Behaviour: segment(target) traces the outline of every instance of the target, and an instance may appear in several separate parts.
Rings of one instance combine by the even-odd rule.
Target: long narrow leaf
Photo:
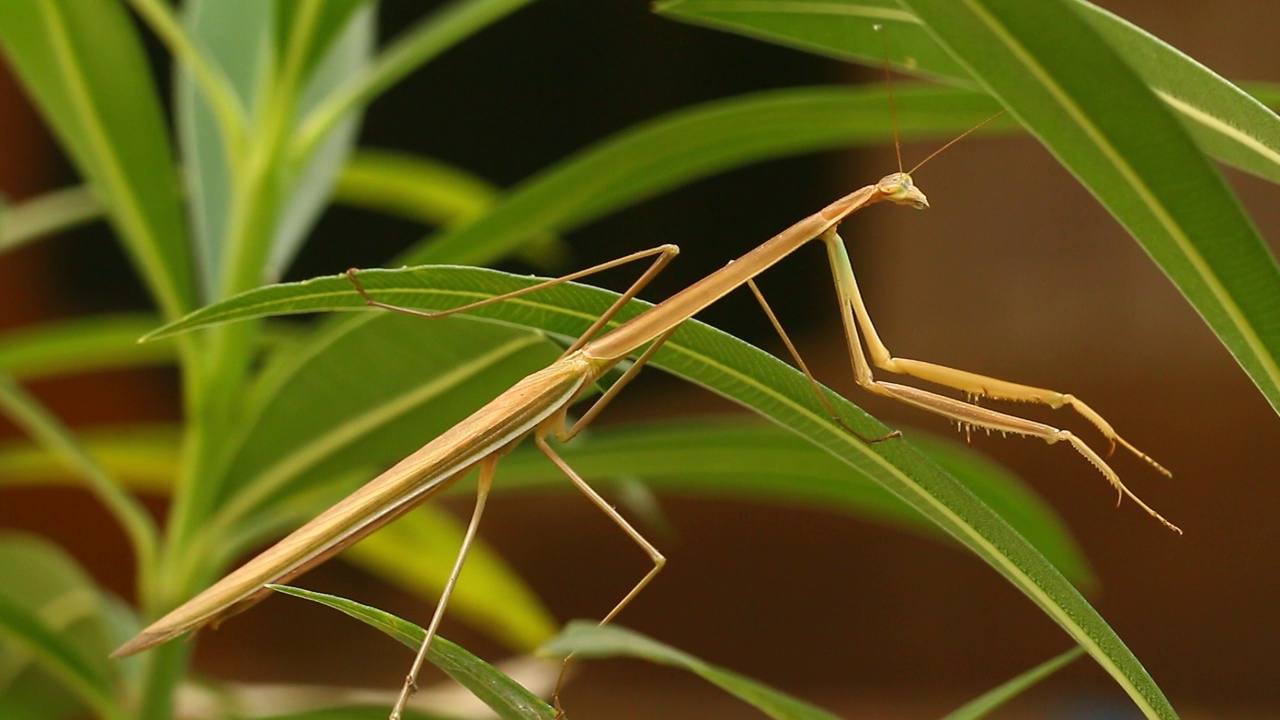
[[[193,307],[193,291],[173,159],[162,111],[138,33],[122,4],[109,0],[52,0],[43,3],[0,3],[0,39],[6,55],[79,168],[94,187],[139,270],[165,315],[173,318]]]
[[[102,717],[123,720],[126,716],[115,700],[113,690],[114,672],[104,653],[113,638],[105,636],[102,621],[102,599],[88,576],[65,554],[42,539],[9,533],[0,536],[0,596],[0,697],[7,695],[4,686],[20,676],[37,683],[27,670],[30,665],[59,680],[63,688]]]
[[[1082,648],[1076,647],[1050,659],[1000,685],[945,716],[942,720],[972,720],[983,717],[1052,674],[1082,656],[1084,652]]]
[[[354,110],[365,105],[423,64],[491,24],[527,5],[534,0],[454,0],[425,18],[386,47],[363,72],[347,81],[314,109],[301,125],[295,144],[298,154],[305,155],[345,117]]]
[[[66,685],[58,679],[73,671],[94,683],[115,679],[121,667],[112,665],[105,654],[115,645],[107,617],[109,604],[96,587],[93,580],[65,551],[42,537],[11,532],[0,532],[0,597],[23,609],[28,615],[28,622],[56,635],[65,645],[62,649],[31,647],[34,636],[19,642],[0,629],[0,705],[7,720],[32,720],[67,717],[77,710],[82,715],[89,706],[77,701],[77,693],[68,693]],[[70,664],[60,672],[50,666],[50,662]]]
[[[141,426],[81,430],[78,434],[80,443],[102,468],[113,477],[117,477],[131,492],[161,495],[170,492],[177,468],[181,434],[177,426]],[[50,451],[28,441],[13,441],[0,444],[0,487],[81,484],[80,480]]]
[[[619,657],[631,657],[677,668],[693,673],[745,702],[774,720],[837,720],[836,716],[744,676],[706,662],[677,649],[618,626],[602,626],[586,621],[574,621],[569,624],[561,635],[544,645],[543,652],[563,657],[571,654],[581,659]]]
[[[74,186],[41,195],[18,204],[0,209],[0,251],[5,251],[102,217],[103,211],[101,204],[87,186]]]
[[[126,531],[139,561],[140,573],[139,585],[147,592],[151,589],[151,574],[157,546],[157,529],[144,507],[133,497],[126,492],[118,480],[107,473],[80,443],[77,437],[37,400],[31,396],[8,376],[0,372],[0,410],[83,479],[87,488],[102,502]]]
[[[656,12],[674,19],[733,32],[877,68],[887,62],[900,71],[967,87],[975,86],[974,76],[930,35],[918,16],[894,0],[819,0],[815,2],[794,2],[787,0],[668,0],[657,5]],[[1224,161],[1275,182],[1280,182],[1280,118],[1233,84],[1141,28],[1090,3],[1079,0],[1072,3],[1091,26],[1102,35],[1152,90],[1190,125],[1203,150]],[[885,31],[878,35],[873,28],[881,25]]]
[[[176,349],[172,343],[151,344],[139,344],[135,340],[155,325],[156,316],[139,314],[92,316],[14,330],[0,336],[0,368],[19,379],[33,379],[73,373],[122,368],[146,367],[173,363],[176,359]]]
[[[555,720],[556,710],[492,666],[453,643],[441,637],[436,637],[428,654],[428,660],[466,687],[504,720]],[[272,589],[285,594],[313,601],[336,609],[381,631],[414,651],[421,646],[425,633],[420,627],[382,611],[342,598],[286,586],[272,585]]]
[[[825,87],[756,93],[686,108],[627,129],[540,172],[518,185],[488,212],[471,223],[436,234],[398,258],[397,263],[456,263],[481,264],[502,258],[533,233],[566,232],[614,210],[717,172],[769,159],[859,144],[880,143],[892,138],[886,128],[889,100],[883,89]],[[970,128],[999,109],[987,96],[967,89],[904,88],[895,93],[905,137],[929,136],[931,132],[954,138],[954,127]],[[1010,132],[1015,125],[998,119],[985,129]]]

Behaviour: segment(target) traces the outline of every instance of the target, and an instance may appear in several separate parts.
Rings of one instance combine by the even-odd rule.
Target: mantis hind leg
[[[521,289],[487,298],[450,309],[438,311],[426,311],[374,300],[357,277],[359,271],[354,268],[346,270],[347,277],[368,306],[431,319],[441,318],[481,308],[549,288],[648,257],[658,256],[644,274],[631,285],[564,353],[568,354],[579,349],[595,335],[669,263],[679,252],[678,246],[666,244],[638,252],[559,277],[543,281]]]
[[[498,455],[490,455],[479,462],[480,473],[475,507],[452,570],[444,586],[436,609],[426,630],[425,636],[390,715],[390,720],[400,720],[407,703],[417,689],[417,679],[437,632],[475,536],[481,520],[498,462]]]

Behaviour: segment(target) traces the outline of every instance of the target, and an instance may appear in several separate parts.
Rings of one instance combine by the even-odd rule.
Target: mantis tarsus
[[[899,171],[841,198],[795,224],[735,261],[613,330],[596,337],[609,321],[679,252],[675,246],[664,245],[504,295],[441,312],[425,312],[382,303],[368,295],[352,270],[347,274],[368,305],[429,317],[442,317],[525,294],[644,258],[654,258],[645,273],[550,366],[531,374],[443,434],[203,592],[152,624],[113,654],[125,657],[246,609],[270,593],[265,584],[287,582],[453,484],[473,468],[480,469],[476,505],[459,554],[392,715],[396,719],[415,688],[415,680],[434,637],[482,515],[499,458],[531,433],[538,448],[595,504],[632,538],[650,557],[654,566],[600,622],[608,623],[652,581],[665,562],[664,557],[561,458],[547,440],[568,441],[597,416],[681,323],[744,283],[750,287],[816,391],[818,387],[754,283],[753,278],[815,238],[827,247],[855,379],[861,387],[943,416],[963,425],[1039,438],[1050,444],[1065,440],[1102,473],[1122,497],[1127,496],[1168,528],[1181,532],[1127,489],[1103,457],[1070,432],[974,404],[978,398],[1037,403],[1056,408],[1071,406],[1106,437],[1113,449],[1119,444],[1167,476],[1168,471],[1120,437],[1100,415],[1071,395],[1009,382],[922,361],[893,357],[877,334],[861,297],[837,226],[850,214],[881,201],[918,208],[928,207],[926,196],[914,185],[910,173]],[[643,348],[633,365],[570,427],[567,409],[608,371]],[[962,391],[970,402],[873,377],[872,366]],[[833,420],[844,425],[829,405]]]

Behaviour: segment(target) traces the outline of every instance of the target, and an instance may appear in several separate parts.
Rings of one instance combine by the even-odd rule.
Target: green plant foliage
[[[164,314],[172,317],[191,309],[195,303],[172,154],[156,90],[142,51],[140,39],[123,6],[110,0],[56,0],[43,3],[9,3],[0,8],[0,40],[9,59],[81,171],[88,178]]]
[[[443,638],[436,638],[428,654],[428,660],[470,690],[503,720],[554,720],[557,711],[489,664]],[[416,652],[425,637],[425,631],[417,626],[388,613],[335,596],[307,591],[287,586],[273,585],[272,589],[285,594],[313,601],[334,608],[381,631]]]
[[[194,644],[172,643],[122,663],[104,659],[109,648],[222,575],[235,558],[286,533],[558,355],[617,295],[584,286],[566,285],[444,321],[351,311],[304,327],[265,319],[271,315],[364,308],[342,276],[256,289],[288,270],[329,201],[341,202],[437,227],[395,263],[482,263],[518,256],[552,268],[569,256],[564,234],[623,208],[726,170],[776,158],[888,140],[886,88],[780,88],[679,109],[609,136],[504,189],[436,159],[355,148],[363,112],[398,81],[498,21],[516,22],[529,0],[457,0],[427,14],[397,38],[377,44],[378,3],[355,0],[187,0],[51,0],[0,4],[0,48],[82,177],[83,184],[0,209],[0,251],[98,217],[108,219],[158,308],[155,315],[93,317],[32,327],[0,337],[0,409],[34,440],[0,448],[3,486],[75,482],[91,489],[125,530],[138,556],[137,611],[126,610],[57,550],[30,537],[0,537],[0,696],[6,718],[83,716],[161,720],[188,712],[174,704]],[[658,14],[848,61],[892,65],[923,80],[894,88],[903,139],[949,139],[1000,109],[1008,111],[980,132],[1034,135],[1122,223],[1198,311],[1273,406],[1280,409],[1280,271],[1210,157],[1271,181],[1280,180],[1280,119],[1263,104],[1280,102],[1277,86],[1250,86],[1253,97],[1147,32],[1082,0],[666,0]],[[942,539],[983,559],[1021,591],[1109,673],[1147,717],[1174,717],[1174,710],[1131,652],[1077,589],[1095,582],[1063,522],[1017,480],[960,448],[908,432],[906,439],[867,445],[832,424],[801,374],[757,349],[691,320],[654,356],[652,364],[730,398],[773,422],[771,427],[735,421],[598,431],[563,450],[568,461],[605,485],[640,477],[656,492],[817,507]],[[185,422],[73,432],[14,381],[105,369],[173,365],[180,373]],[[508,648],[528,650],[552,634],[552,614],[495,552],[478,545],[450,610]],[[459,539],[457,523],[436,507],[416,511],[350,552],[350,560],[425,597],[435,598]],[[419,308],[446,309],[530,284],[529,279],[482,269],[438,266],[361,275],[377,298]],[[824,712],[624,630],[572,627],[579,653],[634,654],[694,671],[774,717],[826,717]],[[441,640],[433,655],[503,718],[554,717],[553,709],[463,650]],[[571,485],[528,448],[513,450],[499,469],[496,491],[571,491]],[[172,132],[141,31],[152,33],[174,58]],[[957,712],[975,717],[1071,659],[1068,652]],[[414,645],[420,630],[348,600],[322,599]],[[845,421],[869,436],[888,429],[842,398],[828,394]],[[128,490],[171,495],[169,517],[158,524]],[[293,717],[363,717],[363,711],[335,705]],[[162,323],[174,339],[137,345],[132,340]],[[211,701],[232,715],[233,703],[215,683]],[[408,546],[430,562],[399,563]],[[634,301],[614,323],[649,307]]]
[[[14,533],[0,533],[0,705],[10,720],[67,717],[89,709],[105,718],[126,718],[123,708],[116,703],[115,688],[126,668],[106,660],[106,653],[122,635],[112,624],[110,601],[103,597],[92,580],[65,552],[41,538]]]

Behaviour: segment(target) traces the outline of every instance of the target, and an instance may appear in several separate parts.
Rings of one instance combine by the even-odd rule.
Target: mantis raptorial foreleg
[[[1164,474],[1169,475],[1167,470],[1119,436],[1100,415],[1071,395],[1006,381],[927,362],[893,357],[876,332],[858,288],[844,244],[834,227],[822,234],[836,285],[850,358],[858,385],[874,393],[892,398],[951,419],[963,425],[1039,438],[1050,444],[1066,441],[1098,469],[1122,497],[1128,496],[1153,517],[1174,531],[1182,532],[1131,492],[1099,454],[1070,432],[928,391],[875,379],[870,364],[885,371],[907,375],[959,390],[972,399],[986,397],[1005,401],[1039,403],[1054,408],[1071,407],[1096,427],[1113,446],[1120,444]],[[865,341],[872,360],[869,364],[859,341],[860,334]]]
[[[611,269],[647,257],[658,256],[644,274],[583,332],[563,355],[567,355],[579,349],[593,337],[671,261],[679,252],[678,246],[666,244],[631,254],[562,276],[534,284],[524,288],[442,311],[425,311],[374,300],[368,293],[356,277],[356,269],[349,269],[346,274],[368,306],[379,308],[430,319],[437,319],[474,310],[519,297]]]

